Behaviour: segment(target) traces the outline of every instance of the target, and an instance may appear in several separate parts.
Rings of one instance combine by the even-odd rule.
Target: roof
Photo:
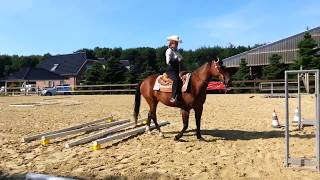
[[[24,68],[19,71],[11,74],[3,78],[2,81],[4,80],[9,81],[28,81],[45,80],[61,80],[65,79],[65,78],[53,72],[48,71],[44,69],[38,68]]]
[[[108,61],[104,58],[96,58],[98,59],[94,61],[96,61],[104,64],[105,63]]]
[[[272,43],[258,47],[242,53],[223,59],[223,62],[226,67],[238,67],[241,59],[246,59],[248,66],[252,66],[269,65],[269,59],[270,55],[274,54],[278,54],[282,57],[281,62],[287,64],[292,63],[298,56],[298,43],[303,39],[305,32],[309,32],[312,36],[312,38],[316,40],[320,47],[320,27],[317,27],[300,33]]]
[[[123,66],[128,67],[126,66],[130,66],[130,64],[129,60],[120,60],[120,62]]]
[[[82,52],[78,53],[69,54],[52,56],[49,57],[43,61],[41,61],[37,67],[40,68],[45,69],[49,71],[53,70],[52,71],[60,75],[78,75],[79,72],[85,63],[86,63],[87,59],[86,53]],[[58,67],[54,68],[52,68],[56,66]]]

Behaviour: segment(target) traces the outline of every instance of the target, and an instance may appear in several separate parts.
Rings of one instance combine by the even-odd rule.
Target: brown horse
[[[194,71],[191,75],[189,87],[187,92],[182,93],[181,103],[177,105],[170,102],[171,93],[158,91],[153,90],[153,89],[157,76],[153,75],[149,76],[139,83],[135,94],[134,117],[136,125],[139,112],[141,100],[141,93],[149,105],[149,109],[147,125],[147,130],[148,132],[151,120],[152,119],[161,136],[162,136],[159,126],[157,122],[156,112],[157,106],[159,101],[168,106],[181,108],[182,119],[183,121],[183,127],[180,133],[177,134],[174,139],[179,140],[188,127],[189,115],[191,109],[194,109],[195,113],[196,126],[196,135],[198,139],[202,139],[200,131],[200,123],[203,109],[203,105],[206,99],[206,90],[208,82],[211,77],[218,79],[223,82],[227,85],[229,78],[229,73],[227,73],[219,60],[206,62],[206,63]]]

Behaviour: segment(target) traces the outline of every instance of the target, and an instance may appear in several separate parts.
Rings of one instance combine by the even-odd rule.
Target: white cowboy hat
[[[174,35],[167,37],[167,41],[176,41],[182,43],[182,41],[179,36],[175,35]]]

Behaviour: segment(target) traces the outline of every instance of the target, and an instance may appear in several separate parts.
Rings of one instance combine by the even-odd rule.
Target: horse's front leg
[[[177,134],[179,135],[176,135],[174,139],[177,141],[182,137],[184,132],[185,132],[188,127],[189,115],[190,110],[185,110],[181,109],[182,118],[183,122],[183,127],[180,133]]]
[[[196,127],[196,133],[197,139],[202,139],[200,125],[201,127],[201,118],[203,110],[203,109],[202,105],[201,107],[198,107],[194,109],[195,113]]]

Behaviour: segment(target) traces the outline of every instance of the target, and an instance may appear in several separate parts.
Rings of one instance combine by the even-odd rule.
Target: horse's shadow
[[[210,136],[224,140],[236,141],[237,140],[249,140],[262,139],[283,138],[285,137],[284,132],[284,131],[277,130],[267,131],[255,131],[235,130],[224,130],[214,129],[212,130],[206,129],[202,130],[201,129],[201,133],[204,138],[206,137],[204,136]],[[315,137],[315,135],[313,134],[302,134],[304,135],[296,134],[291,134],[290,137],[295,137],[305,139],[310,139]],[[191,129],[193,130],[187,130],[183,136],[195,136],[195,129]],[[167,132],[164,134],[175,134],[180,133],[176,131],[174,132]],[[206,141],[208,140],[203,139]]]

